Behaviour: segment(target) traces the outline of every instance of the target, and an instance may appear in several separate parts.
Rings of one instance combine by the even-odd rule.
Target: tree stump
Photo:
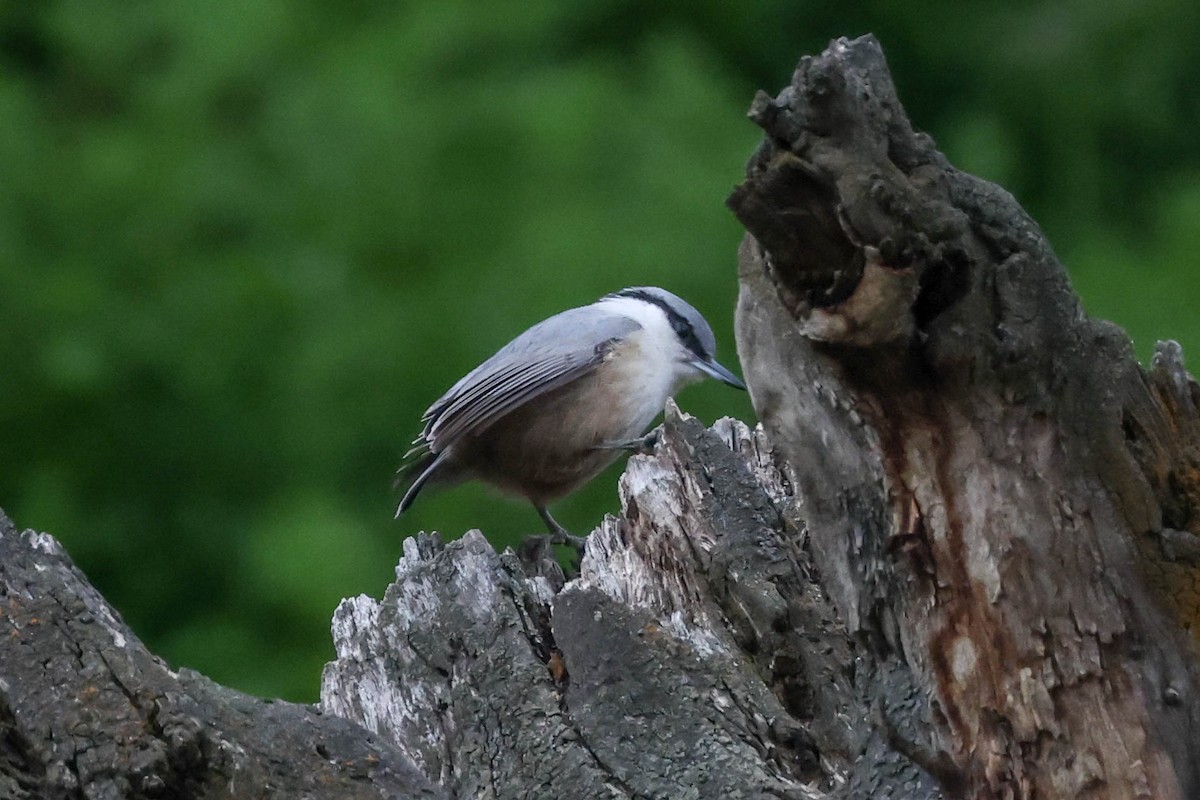
[[[1119,329],[1087,317],[1038,227],[1001,188],[955,170],[903,113],[877,42],[866,36],[804,59],[778,97],[758,96],[750,113],[767,135],[728,204],[749,231],[739,252],[738,350],[761,426],[723,419],[709,430],[671,405],[656,452],[631,458],[620,484],[621,511],[592,532],[577,575],[569,578],[541,542],[499,555],[477,530],[445,545],[434,535],[410,539],[384,597],[346,599],[333,617],[336,658],[325,670],[319,709],[247,698],[152,657],[48,536],[0,526],[0,797],[890,798],[1188,798],[1200,796],[1200,712],[1196,631],[1200,630],[1200,390],[1184,369],[1178,345],[1161,344],[1150,370],[1140,368]]]

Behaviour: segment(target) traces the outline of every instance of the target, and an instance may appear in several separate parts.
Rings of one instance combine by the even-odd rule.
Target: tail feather
[[[398,488],[406,486],[406,490],[398,506],[395,515],[396,519],[409,508],[424,485],[434,474],[442,463],[442,455],[433,453],[426,450],[422,453],[420,448],[415,448],[406,454],[406,458],[416,456],[406,463],[398,470],[399,476],[394,484]]]

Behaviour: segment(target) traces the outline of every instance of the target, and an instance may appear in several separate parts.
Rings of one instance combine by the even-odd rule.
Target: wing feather
[[[600,313],[593,307],[582,307],[560,313],[527,330],[458,382],[423,414],[424,429],[416,443],[435,453],[441,452],[464,436],[482,431],[501,417],[533,399],[583,377],[602,363],[611,345],[639,328],[637,321],[624,317]]]
[[[450,403],[429,425],[426,438],[435,449],[440,450],[469,433],[481,431],[501,416],[529,400],[575,380],[595,368],[603,359],[603,350],[588,357],[575,359],[560,358],[521,367],[508,371],[486,391]]]

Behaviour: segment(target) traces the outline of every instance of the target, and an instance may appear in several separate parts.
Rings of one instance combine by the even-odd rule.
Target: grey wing
[[[428,409],[422,420],[427,424],[417,441],[418,449],[428,448],[433,453],[441,452],[463,436],[483,430],[505,414],[539,396],[570,383],[595,369],[604,359],[611,345],[641,327],[633,320],[587,306],[566,311],[549,318],[527,330],[462,379]]]

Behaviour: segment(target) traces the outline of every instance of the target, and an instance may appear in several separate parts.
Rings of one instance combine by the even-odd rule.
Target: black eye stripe
[[[707,357],[691,323],[683,316],[676,311],[664,300],[652,294],[639,290],[627,289],[616,293],[610,296],[616,297],[638,299],[652,304],[663,310],[667,317],[669,323],[686,348],[701,358]]]

